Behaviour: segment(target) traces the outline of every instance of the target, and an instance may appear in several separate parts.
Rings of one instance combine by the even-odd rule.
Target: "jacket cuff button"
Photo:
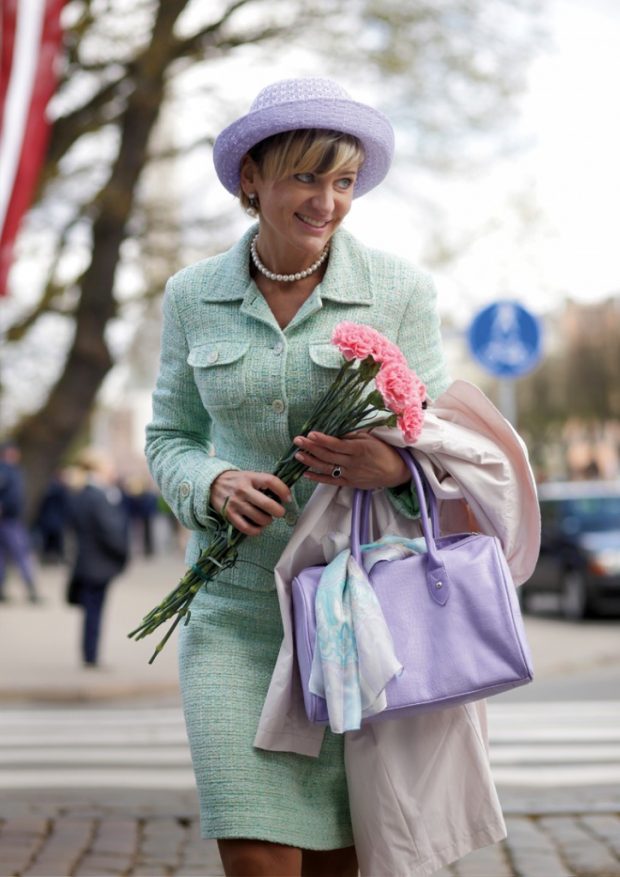
[[[191,491],[191,486],[189,482],[185,481],[181,483],[179,491],[181,496],[185,498],[189,496]]]

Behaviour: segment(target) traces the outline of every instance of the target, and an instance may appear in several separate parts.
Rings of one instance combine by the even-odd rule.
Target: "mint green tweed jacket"
[[[271,472],[320,396],[326,391],[342,361],[339,352],[329,341],[335,325],[342,320],[367,323],[397,343],[426,385],[431,398],[436,398],[449,384],[441,344],[434,286],[429,276],[402,259],[365,247],[343,228],[335,233],[325,276],[285,329],[281,329],[249,273],[249,245],[256,230],[254,226],[228,251],[185,268],[169,279],[165,292],[160,372],[153,398],[153,418],[147,429],[146,455],[152,473],[167,503],[183,525],[193,531],[185,560],[191,565],[209,541],[208,509],[211,482],[223,471],[235,468]],[[293,489],[293,502],[287,507],[285,517],[274,521],[260,536],[244,540],[236,566],[222,573],[218,580],[260,590],[274,589],[273,569],[315,484],[302,478]]]

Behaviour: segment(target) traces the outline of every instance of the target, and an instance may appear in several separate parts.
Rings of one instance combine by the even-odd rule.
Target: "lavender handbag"
[[[403,672],[386,686],[387,709],[363,721],[374,721],[400,717],[478,700],[527,683],[533,680],[532,663],[513,581],[498,538],[474,533],[440,536],[436,500],[422,472],[409,453],[399,450],[409,467],[417,492],[427,553],[375,564],[369,576],[391,633],[397,657],[404,666]],[[324,566],[306,568],[292,581],[292,593],[296,652],[307,716],[314,723],[328,724],[326,700],[309,692],[308,684],[316,638],[315,595]],[[366,542],[371,492],[355,490],[353,503],[351,543],[352,555],[361,563],[360,541]],[[423,484],[430,504],[430,520]]]

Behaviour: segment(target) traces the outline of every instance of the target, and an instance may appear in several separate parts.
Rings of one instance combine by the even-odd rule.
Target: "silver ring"
[[[337,465],[335,465],[332,470],[331,473],[331,477],[336,478],[340,478],[342,475],[342,470],[341,466]]]

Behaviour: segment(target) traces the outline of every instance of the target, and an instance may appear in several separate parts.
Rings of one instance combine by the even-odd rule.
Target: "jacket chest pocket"
[[[310,362],[308,387],[309,395],[309,401],[312,405],[322,396],[331,385],[337,374],[343,362],[342,354],[331,342],[316,342],[309,345],[309,352]]]
[[[330,342],[322,342],[309,344],[309,352],[310,358],[313,364],[313,369],[316,374],[324,377],[327,376],[333,379],[343,363],[343,357],[339,350]]]
[[[249,342],[239,342],[222,339],[191,347],[187,360],[194,372],[194,379],[206,410],[238,407],[246,400],[246,355],[249,348]]]

